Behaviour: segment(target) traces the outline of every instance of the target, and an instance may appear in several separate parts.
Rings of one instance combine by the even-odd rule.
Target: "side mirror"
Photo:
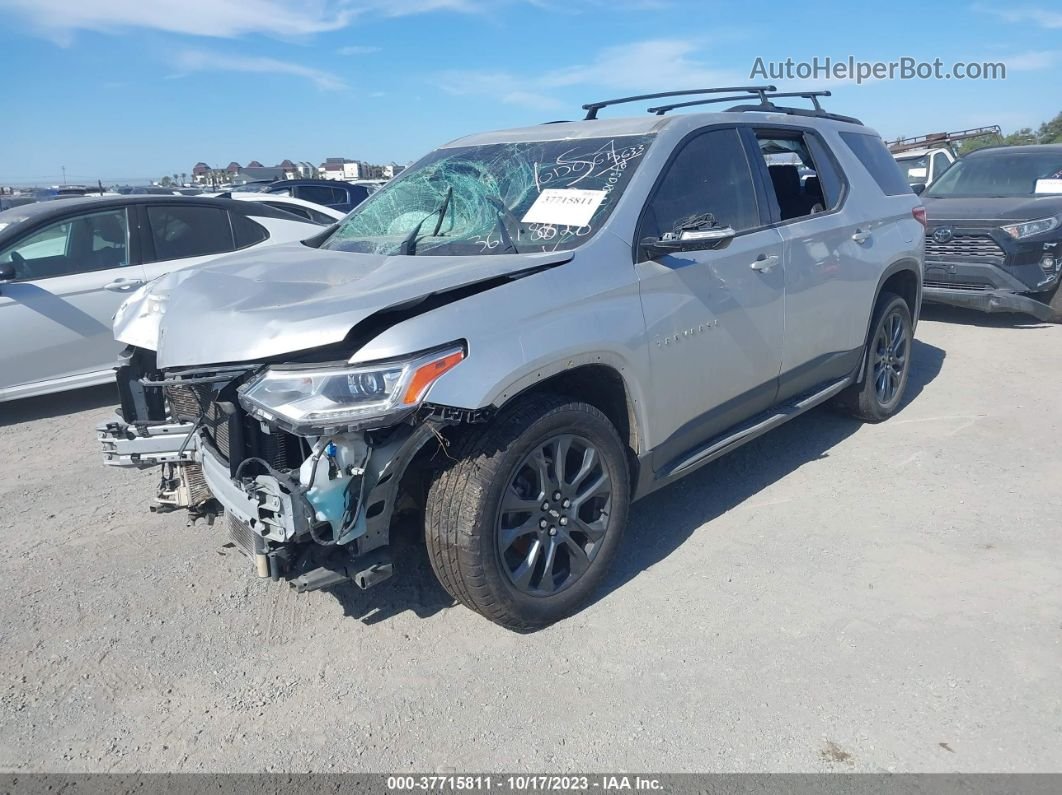
[[[919,182],[911,184],[911,190],[917,195],[921,195],[926,189],[928,185],[924,182]]]
[[[731,239],[735,237],[736,231],[731,227],[727,226],[700,230],[686,229],[677,234],[668,232],[660,238],[645,237],[641,242],[641,246],[651,258],[677,253],[721,248],[728,244]]]
[[[9,263],[0,263],[0,283],[16,280],[17,276],[13,263],[7,262]]]

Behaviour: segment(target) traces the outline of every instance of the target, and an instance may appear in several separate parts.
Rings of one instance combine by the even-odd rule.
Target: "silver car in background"
[[[274,208],[249,202],[170,196],[122,196],[111,198],[62,199],[26,205],[0,213],[0,402],[104,383],[114,379],[115,359],[122,346],[113,339],[112,320],[121,303],[146,282],[175,270],[201,264],[226,253],[298,240],[321,231],[321,225]]]

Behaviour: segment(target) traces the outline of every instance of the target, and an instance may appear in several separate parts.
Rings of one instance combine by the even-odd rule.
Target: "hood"
[[[932,222],[950,221],[955,223],[976,222],[970,225],[1000,225],[992,222],[1006,223],[1039,219],[1055,215],[1062,214],[1062,195],[1044,195],[1036,197],[1029,196],[993,198],[951,197],[922,197],[928,220]]]
[[[341,342],[355,325],[378,312],[414,303],[430,296],[502,277],[517,277],[569,261],[573,255],[571,251],[525,254],[502,254],[465,257],[445,256],[386,256],[315,249],[298,243],[259,249],[229,256],[215,264],[172,272],[145,286],[126,301],[115,318],[115,336],[120,342],[156,350],[158,365],[163,368],[252,361]]]

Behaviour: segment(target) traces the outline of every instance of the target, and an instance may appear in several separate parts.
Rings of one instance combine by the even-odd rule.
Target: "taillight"
[[[927,226],[927,218],[924,206],[917,206],[912,209],[912,215],[923,227],[924,230]]]

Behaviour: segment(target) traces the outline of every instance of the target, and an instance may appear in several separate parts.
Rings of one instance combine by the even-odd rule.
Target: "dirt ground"
[[[1062,761],[1062,328],[935,309],[920,324],[908,404],[893,421],[868,427],[818,409],[636,505],[616,569],[594,604],[567,622],[530,636],[511,634],[448,601],[409,529],[397,577],[375,589],[296,594],[285,586],[259,580],[219,527],[185,527],[183,516],[149,514],[155,475],[102,467],[92,428],[117,400],[111,387],[0,405],[0,769],[11,771],[883,771],[1061,771]]]

